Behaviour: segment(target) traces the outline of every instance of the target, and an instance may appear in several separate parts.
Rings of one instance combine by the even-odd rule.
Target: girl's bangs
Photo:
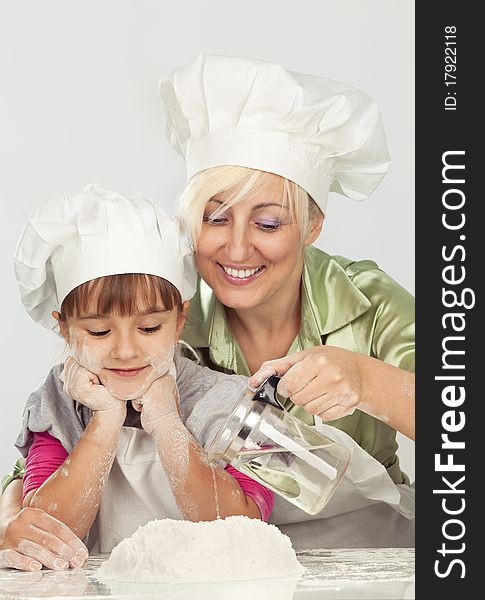
[[[61,309],[61,319],[63,320],[67,317],[77,317],[90,313],[101,315],[115,314],[121,316],[131,316],[143,311],[153,308],[172,310],[176,305],[181,309],[182,303],[180,293],[175,286],[166,280],[158,276],[135,273],[105,276],[82,284],[70,292],[63,302]]]

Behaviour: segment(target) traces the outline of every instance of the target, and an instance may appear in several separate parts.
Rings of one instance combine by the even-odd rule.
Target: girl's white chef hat
[[[188,179],[206,168],[223,165],[237,165],[275,173],[295,182],[308,192],[324,212],[329,190],[363,201],[376,188],[389,168],[390,162],[385,135],[378,108],[373,99],[349,85],[319,77],[287,71],[282,66],[252,59],[222,56],[200,55],[193,62],[174,71],[169,77],[160,79],[160,90],[166,113],[166,130],[170,143],[185,158]]]
[[[19,286],[22,303],[33,320],[50,329],[58,331],[57,322],[51,315],[52,311],[59,310],[63,301],[72,290],[83,283],[103,276],[128,273],[144,273],[158,276],[167,280],[179,290],[183,301],[190,299],[195,292],[196,272],[193,256],[177,222],[144,196],[138,194],[128,199],[113,191],[105,189],[96,184],[90,184],[80,193],[56,198],[45,202],[31,215],[18,243],[14,261],[15,272]]]

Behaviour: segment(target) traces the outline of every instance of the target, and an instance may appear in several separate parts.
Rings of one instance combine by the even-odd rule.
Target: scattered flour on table
[[[277,527],[259,520],[243,516],[233,516],[208,522],[194,522],[170,519],[154,520],[139,528],[132,536],[121,541],[113,550],[110,556],[97,571],[99,579],[112,579],[121,581],[158,582],[220,581],[276,577],[293,577],[301,575],[305,569],[298,561],[289,537],[281,533]]]

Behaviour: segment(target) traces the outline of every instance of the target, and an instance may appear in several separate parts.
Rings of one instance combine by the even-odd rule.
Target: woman
[[[203,363],[215,369],[253,376],[253,385],[272,372],[283,376],[277,391],[286,398],[285,409],[311,424],[322,419],[343,430],[384,467],[395,485],[410,484],[400,467],[397,455],[396,430],[414,440],[414,302],[412,296],[371,261],[356,261],[331,256],[311,246],[321,232],[329,190],[360,200],[366,198],[381,181],[390,163],[378,109],[373,100],[349,86],[321,78],[288,72],[280,66],[249,59],[202,55],[161,82],[160,88],[166,111],[168,140],[186,161],[188,183],[181,197],[180,215],[193,240],[197,267],[201,278],[182,337],[195,349]],[[411,542],[406,533],[397,545]]]
[[[372,455],[374,445],[391,444],[397,430],[414,438],[413,398],[414,340],[413,298],[371,261],[356,262],[340,257],[331,257],[311,246],[321,232],[329,189],[362,200],[378,185],[389,165],[384,133],[375,103],[361,92],[333,81],[288,72],[276,65],[231,57],[202,56],[161,83],[161,93],[166,105],[168,138],[186,160],[189,181],[181,199],[180,214],[194,241],[196,262],[201,278],[197,297],[193,300],[184,336],[209,366],[248,375],[256,372],[262,363],[298,351],[308,351],[269,364],[281,375],[290,367],[278,390],[306,411],[287,405],[307,421],[315,413],[354,434]],[[391,451],[384,461],[395,483],[405,482]],[[269,370],[265,363],[253,382]]]

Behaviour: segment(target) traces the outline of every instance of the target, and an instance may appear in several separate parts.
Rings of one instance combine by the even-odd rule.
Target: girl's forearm
[[[362,356],[362,371],[365,375],[365,382],[363,398],[357,408],[377,418],[411,439],[415,439],[415,374],[401,369],[367,356]]]
[[[95,411],[80,440],[63,464],[34,492],[27,494],[23,505],[42,509],[63,522],[81,539],[87,534],[96,516],[104,489],[114,458],[119,435],[123,422],[121,416]]]
[[[260,510],[251,498],[246,497],[237,481],[217,464],[210,464],[205,452],[186,428],[177,413],[172,413],[160,422],[153,434],[161,463],[168,476],[177,504],[185,519],[194,521],[205,520],[213,520],[219,517],[223,518],[232,515],[244,515],[255,518],[260,518]]]

